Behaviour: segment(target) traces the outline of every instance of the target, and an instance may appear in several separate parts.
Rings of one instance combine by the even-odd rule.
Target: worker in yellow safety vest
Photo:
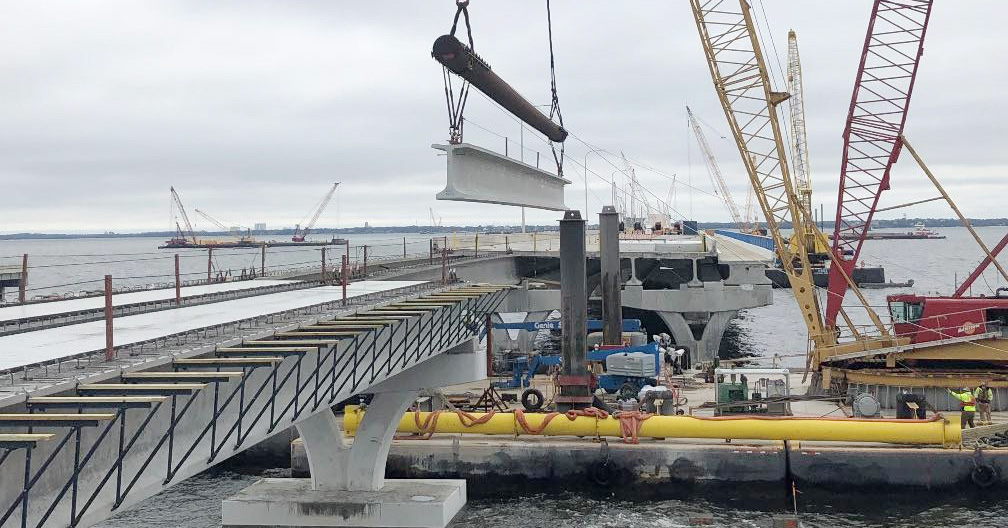
[[[948,392],[960,402],[961,410],[961,429],[966,429],[967,422],[970,428],[975,427],[974,423],[974,419],[976,408],[976,400],[972,391],[965,386],[960,392],[956,392],[948,388]]]
[[[989,387],[986,382],[982,382],[974,391],[974,396],[977,402],[978,414],[978,425],[992,425],[991,412],[991,404],[993,397],[993,391]]]

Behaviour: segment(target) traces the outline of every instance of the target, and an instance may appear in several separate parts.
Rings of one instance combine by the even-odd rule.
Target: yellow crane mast
[[[787,80],[790,96],[789,100],[792,155],[791,159],[793,168],[795,189],[800,205],[805,211],[804,218],[806,223],[813,223],[812,188],[805,119],[802,73],[796,34],[794,30],[788,32],[788,55]],[[812,231],[813,226],[807,225],[805,230],[807,237],[805,241],[805,248],[807,252],[824,256],[829,250],[828,246],[818,246]]]
[[[792,134],[792,163],[794,170],[794,179],[800,204],[810,217],[812,212],[812,190],[806,134],[803,89],[801,66],[795,30],[790,30],[788,34],[788,62],[787,77],[790,96],[790,122]]]

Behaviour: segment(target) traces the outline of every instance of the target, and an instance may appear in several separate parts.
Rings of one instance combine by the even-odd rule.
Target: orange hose
[[[624,443],[637,444],[639,440],[638,436],[643,422],[653,416],[651,413],[643,413],[639,411],[618,411],[613,416],[620,421],[621,436]]]
[[[545,415],[542,422],[538,428],[534,428],[530,427],[525,418],[523,409],[514,409],[513,412],[516,421],[526,433],[534,435],[540,434],[555,417],[563,415],[572,421],[579,417],[593,417],[597,419],[604,419],[608,417],[608,413],[603,410],[593,407],[589,407],[584,409],[573,409],[562,414],[558,412],[551,412]]]

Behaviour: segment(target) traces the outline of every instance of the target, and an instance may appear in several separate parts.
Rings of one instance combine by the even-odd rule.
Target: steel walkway
[[[0,526],[88,526],[193,475],[334,404],[441,353],[472,340],[478,333],[486,314],[494,311],[507,294],[506,286],[468,286],[428,293],[278,333],[267,339],[246,340],[235,346],[220,347],[202,357],[177,358],[158,371],[121,372],[117,378],[100,383],[81,383],[69,394],[26,398],[23,411],[0,416]]]

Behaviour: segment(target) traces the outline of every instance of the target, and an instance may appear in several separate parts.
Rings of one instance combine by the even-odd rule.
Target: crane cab
[[[911,343],[915,344],[954,338],[959,338],[992,333],[1002,334],[1008,331],[1008,297],[926,297],[908,294],[886,296],[893,328],[896,335],[911,338]]]

